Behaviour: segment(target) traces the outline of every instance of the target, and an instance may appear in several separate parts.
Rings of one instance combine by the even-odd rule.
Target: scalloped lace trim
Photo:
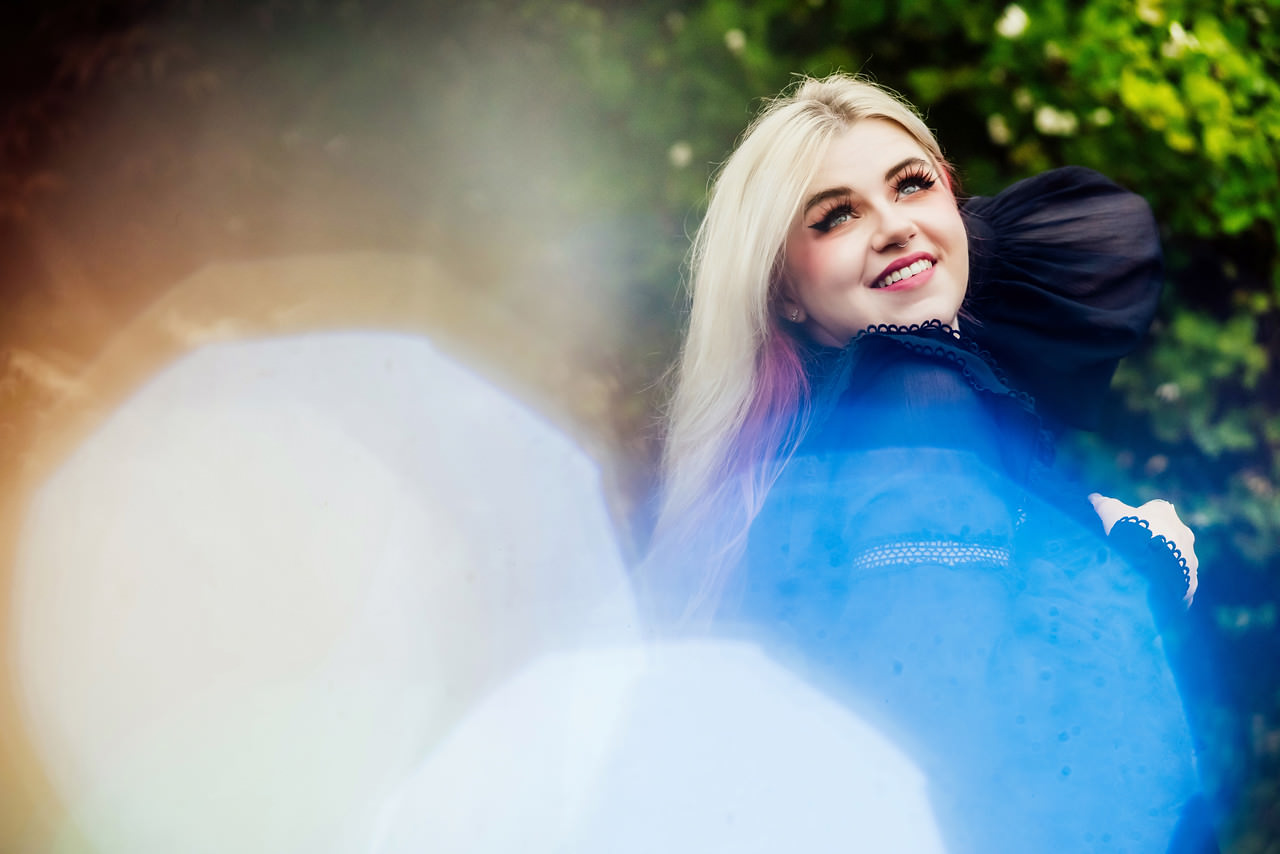
[[[924,345],[897,337],[892,338],[915,352],[946,358],[958,366],[966,380],[976,388],[1007,395],[1017,400],[1038,417],[1033,396],[1013,387],[1004,371],[989,352],[980,347],[975,341],[949,325],[935,319],[923,323],[906,325],[890,324],[876,324],[863,329],[845,346],[844,351],[850,351],[862,339],[878,335],[894,336],[932,334],[936,333],[948,336],[952,342],[982,360],[1003,388],[995,389],[985,387],[962,360],[949,349]]]
[[[981,348],[975,341],[949,325],[935,319],[923,323],[906,325],[890,324],[874,324],[860,331],[841,351],[842,355],[852,353],[860,342],[868,338],[882,336],[913,352],[934,358],[944,359],[954,365],[966,382],[978,391],[1010,399],[1025,410],[1035,421],[1037,443],[1036,454],[1042,461],[1052,459],[1054,443],[1053,435],[1045,426],[1032,396],[1012,386],[1007,375],[989,352]],[[957,346],[983,362],[998,384],[994,387],[975,375],[968,362],[949,345]],[[915,336],[926,340],[941,335],[948,340],[931,345],[908,336]]]
[[[1175,561],[1181,572],[1183,581],[1183,591],[1189,590],[1191,581],[1191,571],[1183,554],[1174,542],[1159,534],[1152,532],[1148,521],[1137,516],[1130,515],[1122,517],[1115,522],[1112,528],[1113,532],[1115,525],[1126,523],[1135,524],[1145,530],[1151,538],[1150,545],[1158,549],[1163,547]]]

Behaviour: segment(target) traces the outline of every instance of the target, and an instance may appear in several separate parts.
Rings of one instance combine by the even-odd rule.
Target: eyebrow
[[[815,206],[829,199],[846,197],[854,194],[851,188],[844,186],[824,190],[816,194],[807,200],[804,206],[802,215],[806,215]],[[913,155],[896,164],[886,171],[884,178],[886,182],[890,181],[894,176],[907,167],[918,164],[928,167],[930,165],[922,158]]]

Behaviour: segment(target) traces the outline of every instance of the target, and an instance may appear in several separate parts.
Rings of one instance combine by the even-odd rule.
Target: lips
[[[899,282],[912,277],[933,268],[937,260],[927,253],[916,253],[896,260],[885,268],[870,287],[874,289],[881,289],[893,286]]]

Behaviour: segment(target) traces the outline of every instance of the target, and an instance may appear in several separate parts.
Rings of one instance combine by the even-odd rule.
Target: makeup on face
[[[954,326],[968,281],[967,235],[954,197],[938,166],[914,138],[894,122],[877,119],[859,121],[832,141],[800,206],[800,213],[789,232],[784,258],[783,315],[794,312],[803,317],[804,329],[819,343],[839,347],[867,326],[882,324],[910,325],[935,319]]]

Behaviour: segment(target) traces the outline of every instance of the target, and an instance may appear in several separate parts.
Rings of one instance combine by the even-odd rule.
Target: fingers
[[[1105,533],[1109,534],[1116,521],[1127,515],[1136,515],[1136,509],[1116,499],[1105,496],[1095,492],[1088,496],[1096,512],[1103,524]]]

